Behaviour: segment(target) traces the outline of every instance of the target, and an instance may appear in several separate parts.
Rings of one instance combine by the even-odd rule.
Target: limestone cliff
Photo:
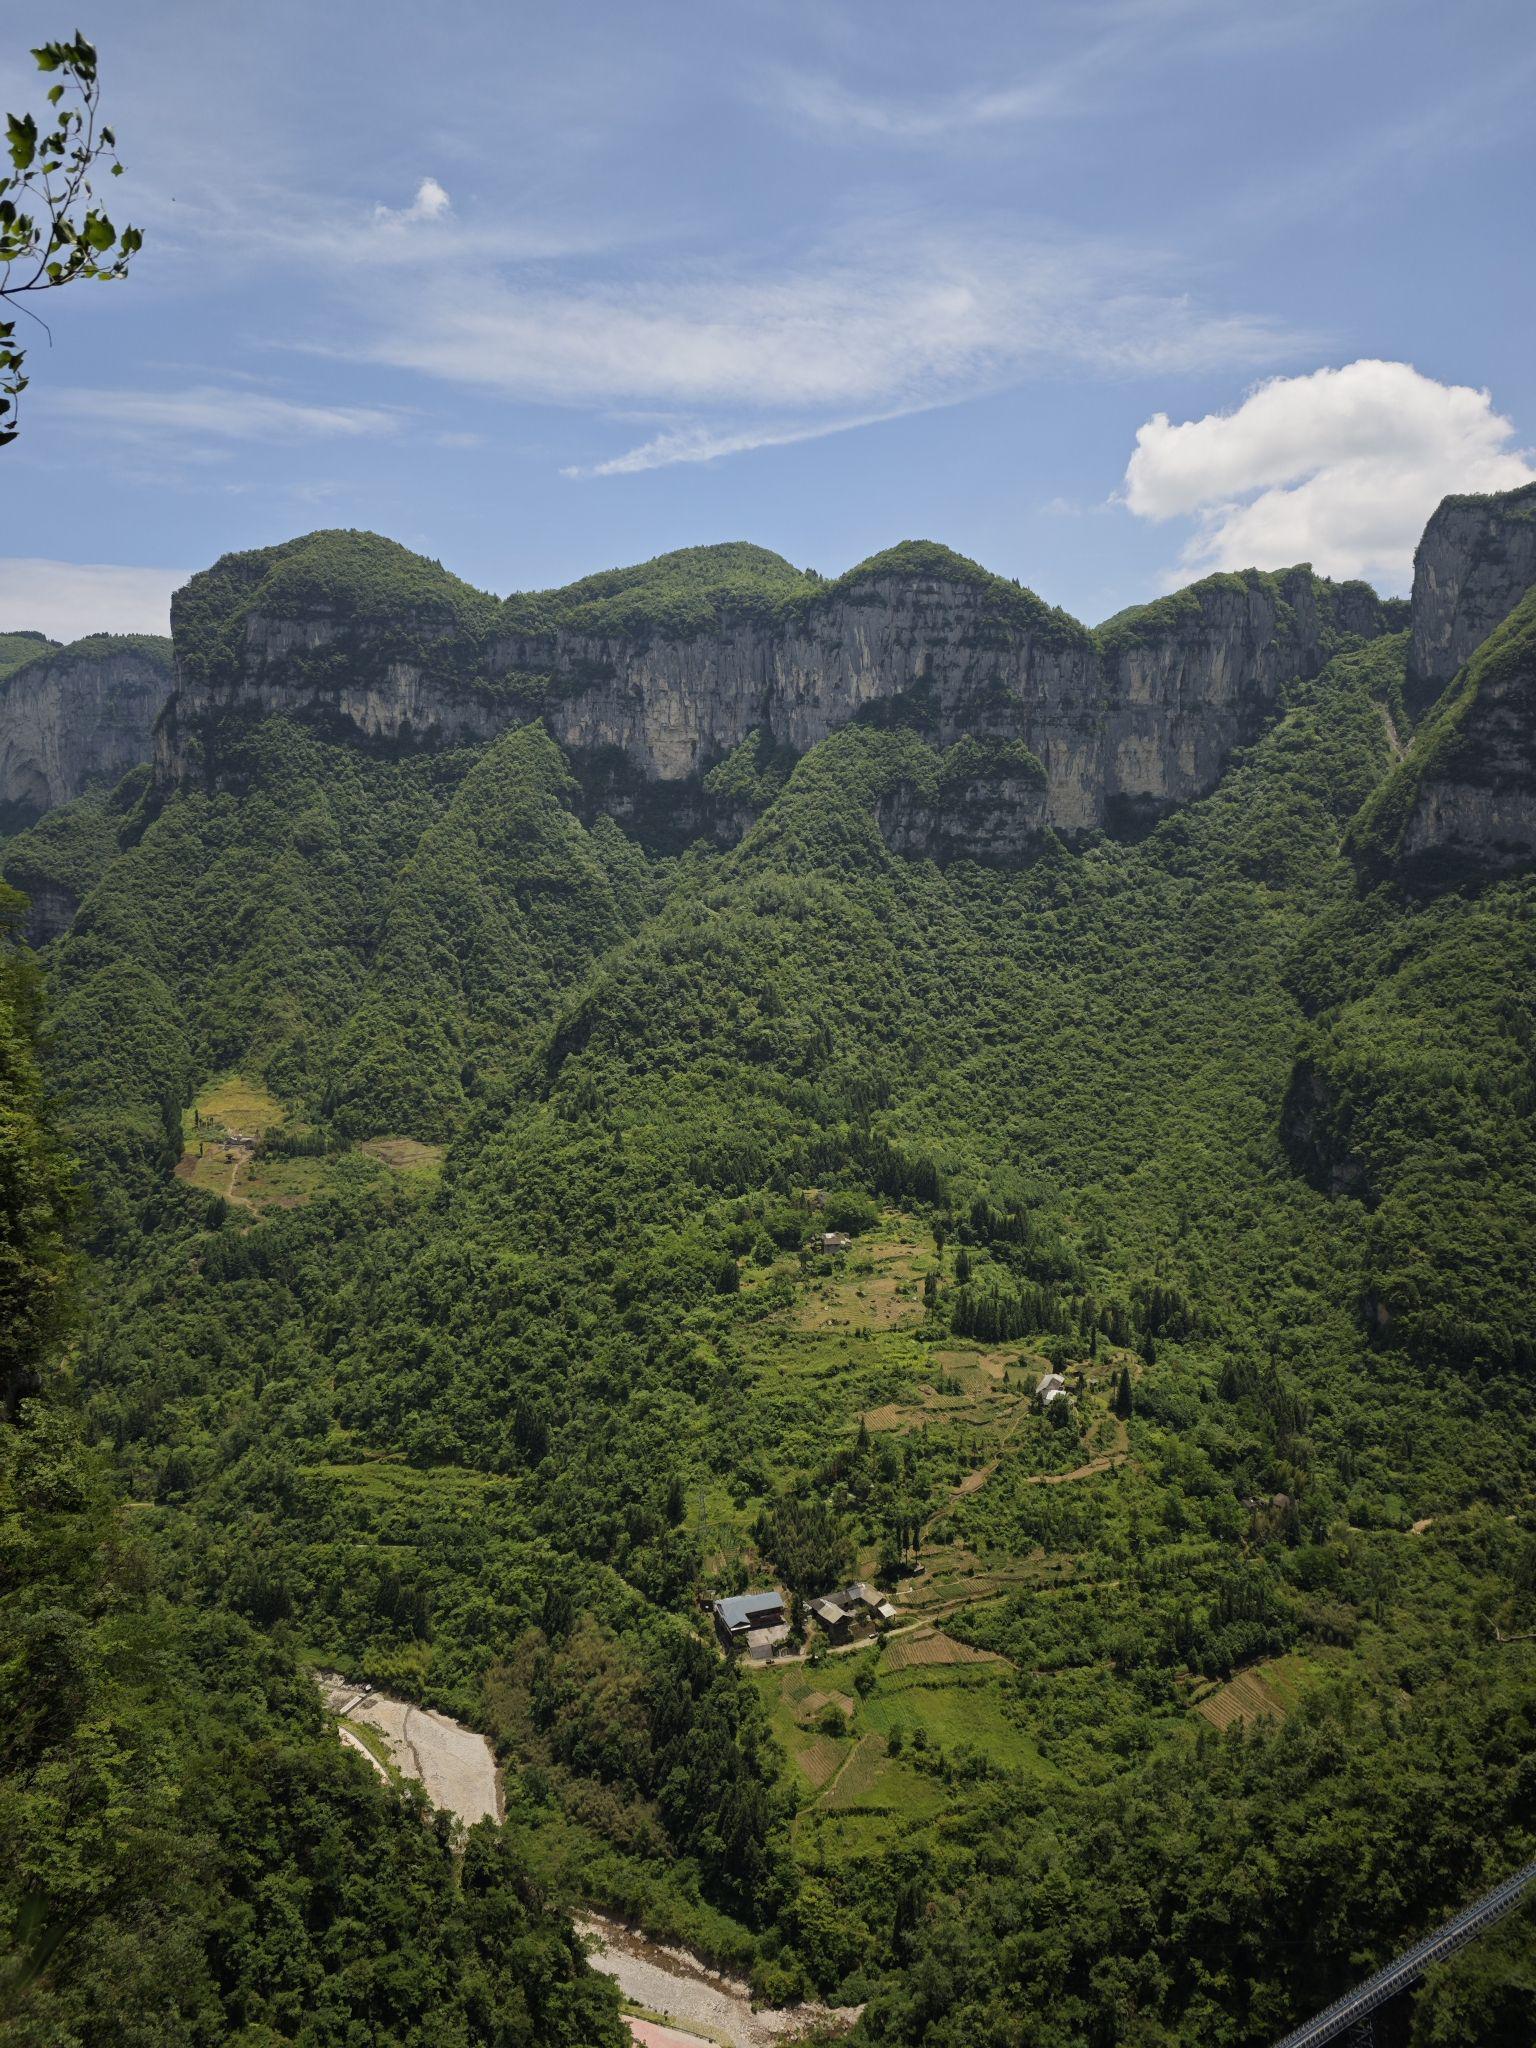
[[[1474,653],[1536,583],[1536,484],[1503,494],[1447,497],[1430,519],[1416,553],[1412,603],[1412,629],[1405,694],[1409,710],[1417,716],[1428,710]]]
[[[153,727],[172,690],[171,642],[162,638],[93,636],[23,662],[0,679],[0,831],[17,831],[94,783],[115,783],[131,768],[151,759]]]
[[[569,752],[589,804],[674,836],[737,830],[753,808],[739,788],[723,792],[714,773],[757,733],[780,753],[800,754],[851,721],[906,725],[946,751],[968,738],[1015,754],[945,776],[940,804],[888,822],[909,850],[1018,859],[1050,828],[1067,837],[1139,826],[1214,786],[1231,755],[1278,716],[1290,685],[1318,670],[1346,637],[1393,630],[1397,616],[1362,584],[1332,585],[1306,570],[1219,576],[1093,632],[1019,587],[932,543],[905,543],[829,583],[762,550],[738,545],[696,550],[502,605],[375,535],[324,534],[221,563],[178,593],[173,619],[180,685],[162,730],[161,777],[219,777],[229,724],[282,712],[363,744],[419,747],[476,743],[537,716]]]
[[[1536,591],[1534,587],[1479,649],[1418,734],[1406,759],[1370,800],[1351,829],[1350,844],[1368,880],[1389,876],[1413,886],[1435,886],[1486,877],[1530,865],[1536,858]]]

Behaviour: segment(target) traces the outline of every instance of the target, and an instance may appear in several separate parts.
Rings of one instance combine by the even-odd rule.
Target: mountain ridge
[[[331,531],[217,564],[176,594],[173,615],[179,683],[157,736],[157,773],[163,786],[191,779],[218,786],[231,731],[274,712],[368,745],[414,749],[477,744],[537,716],[569,755],[591,812],[608,811],[645,834],[665,819],[677,844],[698,833],[735,838],[751,812],[739,789],[723,804],[709,777],[757,732],[797,756],[849,722],[907,726],[946,751],[968,738],[993,751],[1017,746],[1041,765],[1044,780],[975,775],[951,784],[931,830],[903,828],[912,848],[1007,862],[1032,857],[1050,830],[1074,839],[1100,830],[1135,831],[1215,784],[1233,752],[1272,723],[1290,690],[1346,643],[1396,629],[1400,610],[1361,584],[1336,585],[1304,568],[1212,577],[1095,632],[1025,589],[932,542],[902,542],[827,582],[747,543],[684,551],[501,604],[379,537]]]

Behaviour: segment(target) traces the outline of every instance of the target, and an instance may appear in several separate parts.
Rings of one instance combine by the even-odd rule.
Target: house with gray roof
[[[789,1624],[782,1596],[776,1589],[724,1597],[713,1602],[713,1613],[718,1634],[727,1647],[743,1649],[754,1655],[766,1655],[788,1636]]]

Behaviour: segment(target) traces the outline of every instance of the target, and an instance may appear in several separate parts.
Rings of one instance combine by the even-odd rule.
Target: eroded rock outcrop
[[[1418,734],[1405,760],[1369,802],[1351,830],[1351,847],[1369,880],[1389,876],[1414,886],[1434,886],[1505,873],[1536,862],[1536,591],[1534,587],[1481,646]]]
[[[147,637],[93,636],[24,663],[0,680],[0,830],[16,831],[97,783],[113,783],[152,755],[154,725],[172,690],[171,641]]]
[[[1507,493],[1446,498],[1429,520],[1416,553],[1412,603],[1412,629],[1405,692],[1408,707],[1417,717],[1431,707],[1476,651],[1536,583],[1536,483]]]
[[[1346,638],[1394,630],[1397,614],[1363,584],[1334,585],[1303,570],[1218,576],[1093,632],[1028,592],[931,543],[904,544],[829,584],[757,548],[701,549],[503,605],[374,535],[322,534],[256,555],[228,558],[177,595],[174,624],[180,685],[162,734],[161,775],[218,779],[230,725],[278,712],[367,744],[393,747],[474,744],[537,716],[571,756],[589,803],[651,829],[737,831],[752,809],[738,788],[722,794],[711,778],[755,733],[797,755],[852,722],[908,726],[945,751],[966,738],[1018,753],[1029,772],[949,776],[940,805],[908,805],[888,826],[907,851],[1002,860],[1022,859],[1048,829],[1066,837],[1138,827],[1214,786],[1231,755],[1274,721],[1292,684],[1317,672]]]

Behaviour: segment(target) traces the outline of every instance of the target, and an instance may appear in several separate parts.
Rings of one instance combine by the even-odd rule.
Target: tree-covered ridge
[[[60,644],[47,640],[41,650],[33,640],[33,652],[19,660],[6,674],[16,674],[17,668],[29,668],[33,662],[53,662],[60,657],[75,662],[109,662],[120,653],[142,653],[170,673],[170,637],[164,633],[86,633],[83,639]],[[25,641],[28,635],[9,635],[13,642]],[[6,645],[6,637],[0,634],[0,650]]]
[[[1522,520],[1536,519],[1536,482],[1496,492],[1450,494],[1441,500],[1438,510],[1442,512],[1449,508],[1498,506],[1502,516]]]
[[[225,556],[174,593],[172,603],[173,634],[183,679],[202,682],[227,674],[239,660],[246,620],[254,615],[281,621],[318,616],[339,627],[402,633],[417,640],[478,643],[494,617],[498,601],[454,576],[442,566],[376,534],[352,530],[322,530],[270,548]]]
[[[519,1057],[523,1040],[566,987],[645,914],[652,900],[644,863],[610,820],[587,832],[569,809],[575,788],[564,757],[539,724],[501,736],[474,762],[440,819],[426,830],[390,895],[358,1006],[337,1040],[322,1110],[340,1129],[359,1133],[402,1130],[422,1139],[449,1138],[461,1122],[483,1073],[494,1074]]]
[[[19,667],[50,653],[58,651],[60,644],[38,630],[23,630],[0,634],[0,680]]]
[[[985,622],[1002,630],[1029,632],[1070,644],[1086,644],[1091,638],[1088,629],[1059,608],[1050,606],[1017,581],[1002,577],[943,545],[929,541],[907,541],[869,557],[826,586],[820,596],[829,603],[854,594],[869,582],[890,579],[933,581],[967,590],[980,601]]]
[[[745,626],[792,629],[809,626],[822,608],[856,598],[872,582],[921,581],[964,590],[982,602],[986,619],[999,630],[1036,633],[1067,643],[1117,647],[1200,617],[1202,596],[1216,591],[1265,592],[1284,610],[1286,586],[1304,575],[1330,618],[1340,599],[1378,603],[1389,627],[1402,624],[1403,605],[1377,599],[1364,584],[1335,585],[1307,569],[1212,576],[1168,598],[1119,614],[1094,633],[1023,586],[933,541],[907,541],[878,552],[831,580],[752,543],[734,542],[676,550],[640,564],[598,573],[551,590],[515,594],[499,604],[434,563],[374,534],[331,530],[221,561],[192,580],[174,599],[176,634],[188,678],[201,679],[234,657],[247,616],[407,622],[461,643],[466,678],[475,667],[474,649],[497,635],[545,636],[560,631],[595,639],[688,640],[707,632]]]
[[[515,594],[507,599],[497,623],[501,631],[540,634],[561,630],[597,638],[688,639],[700,633],[741,624],[776,622],[795,601],[818,589],[822,580],[811,572],[797,570],[781,556],[751,543],[735,542],[677,550],[641,564],[599,573],[551,591]]]
[[[1408,601],[1379,598],[1370,585],[1357,579],[1339,583],[1316,574],[1308,562],[1284,570],[1264,571],[1253,569],[1213,573],[1159,599],[1122,610],[1096,627],[1095,638],[1107,653],[1143,646],[1175,629],[1198,629],[1213,604],[1223,596],[1249,599],[1260,594],[1270,602],[1283,624],[1293,618],[1296,602],[1304,593],[1320,613],[1325,629],[1336,643],[1349,631],[1341,624],[1341,614],[1376,617],[1383,632],[1398,632],[1408,627]]]
[[[1020,586],[936,542],[906,541],[872,556],[830,581],[812,570],[799,570],[771,551],[743,542],[680,550],[632,568],[609,571],[554,591],[510,597],[500,619],[503,628],[535,634],[561,630],[597,637],[686,640],[704,632],[746,625],[789,629],[810,625],[818,611],[853,596],[871,582],[922,580],[964,589],[982,596],[995,623],[1020,630],[1044,630],[1069,638],[1085,638],[1085,629]]]

